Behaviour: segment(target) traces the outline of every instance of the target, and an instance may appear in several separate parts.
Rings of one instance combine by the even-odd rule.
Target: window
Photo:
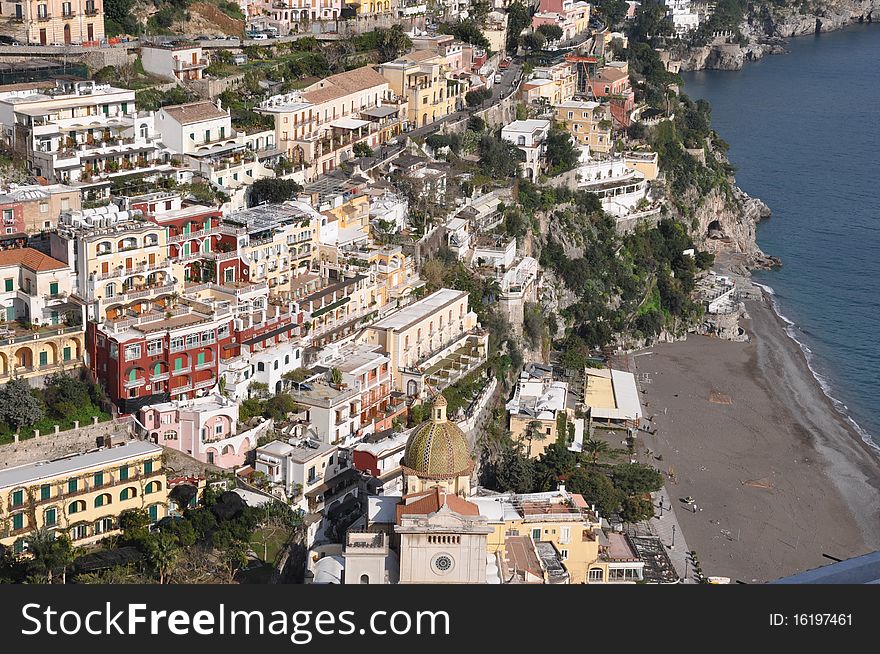
[[[104,477],[103,472],[98,472],[94,474],[94,487],[99,487],[103,486],[104,482]]]
[[[41,367],[49,365],[48,364],[48,352],[44,351],[43,351],[39,353],[39,364]]]
[[[176,431],[174,430],[168,430],[164,432],[163,437],[164,440],[176,440],[178,439],[178,435]]]
[[[570,536],[571,528],[566,526],[561,528],[560,535],[559,544],[568,544],[570,541]]]
[[[12,507],[18,507],[24,504],[24,489],[20,489],[13,492],[12,497]]]
[[[158,505],[153,505],[148,508],[148,513],[152,522],[158,521]]]
[[[589,569],[588,578],[588,582],[603,582],[603,571],[597,568]]]
[[[39,206],[40,212],[43,213],[48,213],[49,211],[49,204],[46,202],[41,202]]]
[[[72,351],[71,347],[68,346],[63,348],[63,360],[66,361],[70,361],[72,358]]]
[[[176,337],[171,339],[170,344],[170,351],[175,352],[184,349],[184,341],[183,337]]]
[[[108,494],[101,494],[95,498],[94,503],[95,508],[97,508],[111,504],[112,500],[111,496]]]
[[[51,498],[51,486],[48,484],[43,484],[40,488],[40,499],[43,501],[47,500]]]
[[[144,464],[144,473],[145,475],[152,474],[153,470],[153,461],[145,461]]]
[[[534,528],[536,529],[532,529],[532,538],[535,542],[540,541],[541,537],[541,529],[539,528]]]
[[[174,360],[174,370],[177,371],[181,370],[183,367],[183,361],[184,361],[182,357],[176,357]]]
[[[25,525],[25,513],[19,513],[12,516],[12,524],[13,530],[23,529]]]
[[[566,549],[561,549],[560,551],[560,555],[563,560],[567,559],[568,557],[568,550]]]
[[[222,435],[224,431],[224,427],[222,422],[215,425],[215,435],[220,436],[218,435]]]
[[[141,347],[139,343],[134,345],[129,345],[125,347],[125,360],[130,361],[139,359],[141,356]]]
[[[70,479],[68,482],[68,493],[76,493],[78,489],[78,480],[76,479]]]
[[[85,501],[81,500],[73,502],[68,506],[68,514],[75,514],[84,511],[86,507]]]
[[[197,354],[197,365],[203,365],[205,362],[205,352],[201,352]]]
[[[122,490],[120,494],[120,501],[125,501],[132,498],[136,497],[137,493],[136,488],[130,487]]]
[[[191,334],[186,337],[186,345],[187,349],[198,347],[200,338],[199,339],[199,334]]]
[[[50,285],[50,295],[53,296],[57,296],[59,293],[59,284],[56,282],[51,282]]]
[[[161,340],[152,340],[147,345],[147,351],[149,356],[156,356],[162,353],[163,349],[163,345]]]
[[[70,534],[71,540],[80,540],[86,538],[88,535],[87,525],[76,525],[70,530]]]
[[[95,523],[95,527],[94,532],[96,535],[105,533],[111,531],[113,528],[113,520],[110,518],[103,518]]]
[[[129,472],[129,468],[127,466],[119,469],[119,477],[118,477],[120,481],[124,481],[128,479],[129,475],[128,470]]]
[[[49,527],[57,525],[57,509],[53,508],[45,510],[44,517],[44,526]]]

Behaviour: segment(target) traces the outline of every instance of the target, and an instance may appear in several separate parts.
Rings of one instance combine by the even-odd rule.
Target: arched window
[[[157,481],[153,481],[145,486],[144,494],[150,494],[161,491],[161,482]]]
[[[369,575],[365,573],[360,576],[360,584],[370,584],[370,580]]]
[[[78,500],[69,504],[67,511],[68,515],[79,513],[86,510],[86,504],[84,500]]]
[[[113,298],[116,294],[116,283],[108,283],[105,288],[105,298]]]
[[[174,430],[168,430],[163,433],[163,439],[166,440],[177,440],[178,438],[178,433]]]
[[[120,494],[120,501],[125,501],[133,498],[137,496],[137,489],[133,487],[129,487],[122,490]]]
[[[94,503],[95,508],[96,508],[108,505],[112,503],[112,498],[110,494],[105,494],[100,495],[95,498]]]

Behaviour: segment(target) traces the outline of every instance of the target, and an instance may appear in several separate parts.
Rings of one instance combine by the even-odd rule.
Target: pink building
[[[142,434],[156,444],[178,450],[202,462],[225,468],[234,468],[244,464],[247,452],[256,447],[258,436],[265,432],[269,424],[265,422],[255,428],[242,432],[238,431],[238,405],[218,396],[209,396],[190,400],[147,405],[140,409],[137,416]]]

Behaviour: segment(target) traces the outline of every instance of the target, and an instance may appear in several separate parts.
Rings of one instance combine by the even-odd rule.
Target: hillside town
[[[725,218],[690,215],[682,228],[685,170],[707,195],[729,184],[723,150],[708,129],[707,110],[679,94],[676,71],[662,51],[630,41],[641,3],[544,0],[537,2],[401,2],[231,2],[241,31],[233,36],[118,37],[122,25],[101,0],[2,4],[6,50],[76,46],[105,64],[83,76],[53,69],[0,84],[0,208],[3,230],[0,236],[0,580],[72,577],[82,582],[389,584],[422,583],[549,584],[691,583],[705,581],[697,555],[686,548],[664,484],[672,474],[639,441],[655,427],[629,352],[658,338],[673,339],[690,330],[739,340],[740,294],[734,277],[709,271],[716,253],[736,245]],[[660,18],[672,41],[700,27],[715,6],[674,0]]]

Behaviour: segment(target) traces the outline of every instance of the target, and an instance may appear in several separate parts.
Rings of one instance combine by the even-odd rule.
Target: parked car
[[[263,33],[259,33],[251,36],[249,37],[253,40],[268,40],[269,37],[265,34]]]
[[[500,69],[504,70],[509,68],[511,64],[511,59],[507,58],[505,58],[500,62],[499,67]]]
[[[499,84],[503,81],[503,77],[501,73],[497,73],[494,77],[494,82],[495,84]]]

